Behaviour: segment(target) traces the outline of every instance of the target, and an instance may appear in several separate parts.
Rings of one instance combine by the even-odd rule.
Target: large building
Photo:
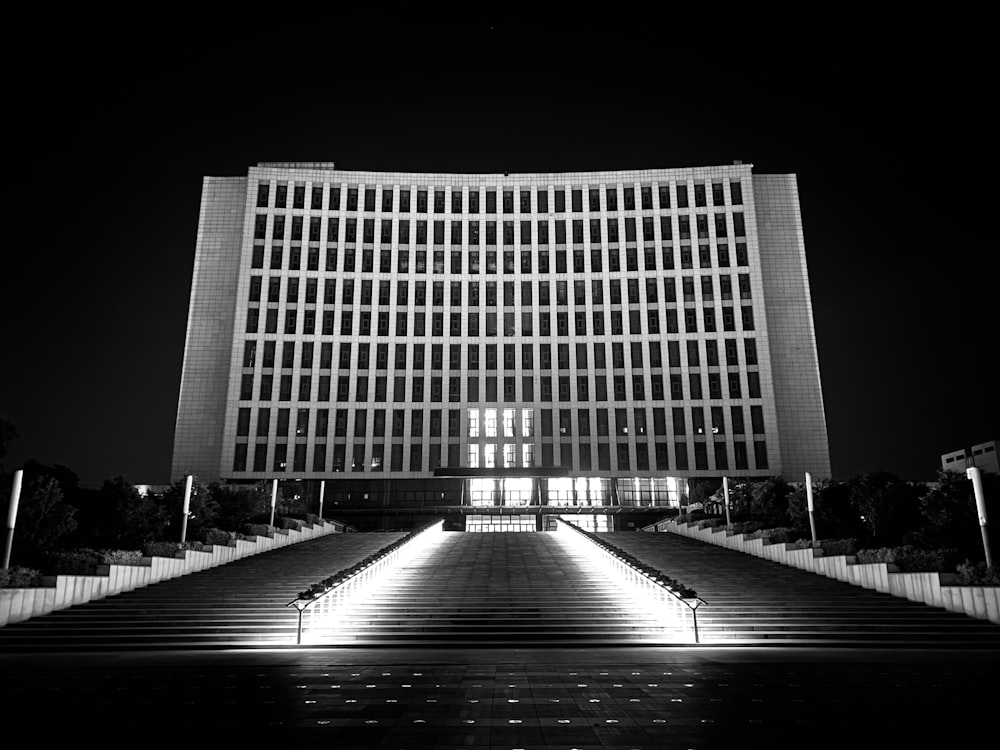
[[[359,528],[406,527],[427,513],[445,514],[454,526],[476,529],[548,528],[547,514],[575,514],[579,522],[594,529],[638,527],[684,502],[691,480],[783,475],[791,480],[830,477],[829,450],[795,175],[759,175],[740,162],[726,166],[575,173],[455,174],[339,171],[331,163],[261,163],[243,176],[204,179],[172,465],[172,482],[190,473],[200,480],[239,483],[292,479],[322,490],[327,514],[352,519]]]

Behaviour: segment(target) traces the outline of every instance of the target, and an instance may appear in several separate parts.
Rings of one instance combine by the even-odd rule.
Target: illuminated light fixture
[[[346,609],[361,596],[371,596],[374,589],[418,554],[441,541],[444,519],[438,520],[369,556],[352,567],[342,571],[300,593],[298,598],[285,605],[294,606],[298,612],[297,645],[338,643],[347,625]]]
[[[631,559],[628,555],[617,549],[594,541],[590,535],[566,520],[557,517],[557,539],[575,551],[590,559],[611,578],[619,580],[630,593],[637,607],[652,612],[659,622],[664,623],[661,632],[664,642],[684,643],[690,642],[691,630],[687,625],[689,617],[693,625],[694,642],[699,642],[696,608],[706,603],[693,592],[662,573]]]

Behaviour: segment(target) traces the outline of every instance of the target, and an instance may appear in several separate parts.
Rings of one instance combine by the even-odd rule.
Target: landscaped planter
[[[69,575],[45,576],[41,588],[0,588],[0,626],[25,620],[72,606],[231,562],[238,559],[328,534],[345,532],[348,528],[338,522],[323,522],[315,525],[304,525],[301,530],[275,529],[274,536],[257,536],[250,539],[239,539],[230,545],[214,545],[205,547],[202,551],[180,550],[172,557],[155,556],[141,558],[136,564],[115,564],[98,566],[96,575]]]
[[[867,588],[935,606],[1000,624],[1000,586],[966,586],[955,583],[955,575],[931,572],[909,573],[900,572],[895,565],[886,563],[857,563],[854,555],[825,556],[821,549],[802,549],[786,543],[769,543],[757,535],[731,534],[720,528],[699,528],[698,524],[658,523],[657,530],[673,533],[742,552]]]

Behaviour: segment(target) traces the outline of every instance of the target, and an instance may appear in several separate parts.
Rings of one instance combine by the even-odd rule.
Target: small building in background
[[[941,455],[942,468],[947,471],[952,471],[964,473],[966,469],[974,466],[985,472],[1000,474],[1000,457],[998,457],[998,441],[993,440],[966,448]]]

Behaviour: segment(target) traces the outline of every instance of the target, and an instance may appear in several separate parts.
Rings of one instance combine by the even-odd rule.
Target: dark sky
[[[974,22],[958,39],[947,21],[903,28],[894,23],[836,24],[819,21],[794,33],[715,32],[710,18],[702,19],[701,34],[635,19],[592,27],[317,25],[275,28],[262,15],[257,44],[237,29],[222,37],[171,34],[156,24],[130,37],[57,26],[21,59],[12,83],[9,188],[8,237],[2,269],[3,353],[0,359],[0,411],[20,432],[3,467],[10,470],[27,458],[70,467],[88,485],[121,473],[136,483],[167,483],[203,175],[242,175],[258,161],[334,161],[340,169],[384,171],[539,172],[684,167],[745,161],[762,173],[795,172],[798,178],[834,476],[840,479],[881,468],[908,479],[933,479],[941,453],[1000,437],[997,402],[997,257],[993,207],[995,176],[992,60]]]

